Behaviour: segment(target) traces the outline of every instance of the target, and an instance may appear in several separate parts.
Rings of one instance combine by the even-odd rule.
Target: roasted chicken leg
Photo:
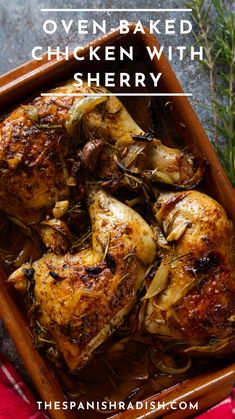
[[[205,194],[195,191],[174,193],[164,193],[159,196],[155,210],[157,219],[167,241],[163,250],[162,262],[146,295],[147,299],[147,306],[145,320],[145,326],[148,332],[159,335],[164,338],[177,341],[187,346],[186,352],[208,353],[217,352],[222,353],[229,349],[235,351],[235,265],[234,244],[234,232],[232,223],[228,218],[223,208],[214,200]]]
[[[193,159],[188,153],[166,147],[158,140],[152,138],[149,144],[143,130],[136,124],[120,101],[115,97],[96,97],[97,93],[108,93],[106,88],[90,88],[84,84],[81,88],[74,82],[70,81],[64,85],[52,90],[51,93],[61,93],[60,97],[38,97],[31,102],[21,106],[14,111],[0,123],[0,208],[10,215],[27,224],[36,223],[42,220],[47,216],[52,217],[52,209],[59,200],[68,207],[70,196],[70,190],[75,188],[78,179],[71,168],[71,154],[74,149],[73,160],[78,149],[83,147],[90,137],[115,143],[115,147],[119,152],[122,162],[128,170],[140,171],[144,170],[151,171],[151,179],[165,183],[184,187],[194,183],[195,179],[200,178],[200,173],[195,172]],[[84,93],[84,97],[63,96],[63,93]],[[95,94],[91,97],[86,97],[86,93]]]
[[[48,253],[32,265],[26,264],[16,271],[8,279],[20,292],[27,293],[29,282],[29,271],[32,275],[31,281],[35,282],[34,293],[34,302],[37,306],[37,319],[44,329],[48,330],[57,343],[67,364],[71,370],[82,367],[90,358],[94,350],[113,332],[114,328],[120,324],[133,306],[138,292],[142,288],[147,268],[152,262],[155,256],[156,248],[152,230],[138,213],[107,194],[102,189],[88,190],[87,201],[92,224],[92,247],[74,255],[58,256],[52,253]]]

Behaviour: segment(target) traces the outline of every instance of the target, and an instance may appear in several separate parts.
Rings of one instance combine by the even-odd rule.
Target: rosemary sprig
[[[209,72],[211,99],[213,115],[213,145],[218,154],[232,184],[235,185],[235,102],[234,98],[235,82],[235,17],[233,13],[228,11],[223,0],[192,0],[186,3],[192,10],[192,17],[195,23],[197,29],[194,33],[195,40],[195,44],[201,44],[204,48],[204,60],[200,62],[206,67]],[[219,143],[221,137],[223,144]]]
[[[88,247],[89,241],[90,238],[92,233],[90,228],[88,228],[88,230],[81,236],[76,239],[72,245],[70,251],[74,251],[74,250],[79,248],[84,249],[87,247]]]

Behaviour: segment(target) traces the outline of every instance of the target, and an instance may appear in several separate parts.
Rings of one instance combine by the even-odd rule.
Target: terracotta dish
[[[204,177],[202,186],[205,191],[223,205],[231,219],[235,224],[235,193],[214,151],[187,98],[178,96],[171,96],[167,98],[159,98],[159,103],[170,101],[169,120],[177,139],[181,138],[196,158],[205,158],[209,163]],[[29,330],[27,320],[24,316],[15,296],[11,288],[6,284],[4,271],[0,275],[0,316],[7,330],[12,338],[23,361],[42,399],[49,402],[66,400],[60,385],[49,366],[35,348]],[[221,369],[216,368],[214,372],[204,373],[152,396],[148,400],[165,402],[167,408],[163,409],[130,411],[120,413],[111,417],[118,418],[153,418],[157,417],[176,418],[188,417],[198,412],[187,410],[175,411],[170,409],[170,401],[199,401],[199,412],[222,400],[231,390],[235,377],[235,364],[232,363]],[[76,71],[89,71],[86,62],[78,62],[72,56],[67,62],[63,57],[58,61],[50,61],[44,56],[42,61],[35,62],[29,62],[0,77],[0,109],[1,113],[7,112],[26,98],[34,95],[39,92],[45,92],[55,84],[72,77]],[[98,39],[84,47],[83,56],[88,55],[88,46],[109,45],[122,46],[135,45],[136,53],[136,61],[127,66],[128,71],[135,71],[136,62],[145,72],[163,73],[158,91],[179,93],[183,92],[169,64],[163,55],[159,61],[155,59],[151,62],[146,53],[146,46],[159,46],[155,38],[146,31],[145,35],[138,34],[133,35],[134,25],[130,24],[130,30],[128,34],[120,35],[118,30]],[[76,413],[60,410],[50,410],[51,417],[59,419],[77,417]],[[102,57],[97,66],[97,71],[107,71],[108,65]],[[129,97],[125,103],[131,112],[138,103],[139,98],[130,101]],[[170,128],[167,139],[169,145],[175,144],[175,139]],[[115,63],[115,71],[121,67],[118,59]],[[141,115],[136,115],[139,119],[141,125]]]

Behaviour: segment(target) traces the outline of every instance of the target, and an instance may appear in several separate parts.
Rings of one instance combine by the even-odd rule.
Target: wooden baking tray
[[[149,401],[164,402],[166,407],[148,411],[144,409],[136,411],[128,411],[112,416],[116,418],[152,418],[159,417],[180,418],[189,417],[209,407],[223,399],[231,390],[235,377],[235,364],[233,363],[225,368],[201,375],[163,391],[149,398]],[[170,119],[165,123],[173,127],[178,136],[182,137],[185,143],[196,157],[205,157],[209,163],[203,182],[204,189],[220,202],[224,207],[235,224],[235,192],[227,178],[221,165],[187,98],[178,96],[171,96],[166,99],[171,102],[170,111]],[[0,272],[0,316],[13,340],[24,363],[42,399],[49,402],[66,400],[61,388],[50,368],[35,349],[29,331],[27,321],[22,313],[15,300],[13,291],[6,285],[4,272]],[[62,56],[60,60],[49,61],[44,56],[42,61],[35,62],[29,62],[0,77],[0,112],[6,112],[29,96],[33,95],[38,91],[45,91],[53,85],[70,77],[77,71],[89,71],[88,61],[78,62],[72,56],[67,62]],[[129,24],[129,34],[121,35],[117,30],[85,46],[82,54],[87,57],[89,46],[108,45],[123,46],[134,45],[136,50],[136,59],[140,65],[141,60],[147,70],[155,73],[162,72],[158,92],[172,92],[179,93],[183,92],[169,64],[163,55],[159,61],[155,58],[152,62],[146,54],[146,46],[159,46],[155,38],[146,29],[146,34],[133,34],[134,24]],[[174,401],[199,401],[199,408],[197,412],[189,410],[171,410],[170,403]],[[50,410],[51,418],[63,419],[77,417],[74,412],[59,410]],[[103,58],[98,64],[96,70],[110,70]],[[115,71],[122,67],[118,58],[115,62]],[[128,65],[130,70],[137,64],[134,62]],[[168,139],[172,140],[170,130]],[[138,102],[134,98],[132,105]],[[161,108],[162,98],[158,102]],[[96,66],[92,64],[92,72]],[[91,410],[88,417],[92,417]]]

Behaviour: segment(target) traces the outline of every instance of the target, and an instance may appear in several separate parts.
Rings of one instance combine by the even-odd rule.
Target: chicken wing
[[[163,251],[162,262],[147,293],[147,306],[145,320],[145,327],[149,332],[168,339],[174,339],[190,347],[186,352],[224,352],[229,346],[234,352],[235,346],[235,267],[234,244],[234,232],[232,223],[228,218],[223,208],[214,200],[205,194],[195,191],[161,194],[156,205],[156,217],[162,229],[168,244]],[[233,339],[233,347],[230,346]]]
[[[147,268],[153,261],[156,251],[156,244],[152,230],[139,214],[127,206],[110,196],[101,189],[93,189],[88,191],[87,201],[92,224],[92,244],[90,248],[73,255],[58,256],[52,253],[48,253],[32,265],[26,264],[12,274],[9,278],[9,282],[13,283],[16,288],[25,294],[28,288],[30,272],[34,287],[34,301],[37,305],[37,318],[43,328],[47,329],[58,344],[65,360],[71,370],[82,367],[86,361],[90,359],[93,352],[113,331],[115,327],[121,323],[132,307],[136,299],[138,291],[142,288]]]

